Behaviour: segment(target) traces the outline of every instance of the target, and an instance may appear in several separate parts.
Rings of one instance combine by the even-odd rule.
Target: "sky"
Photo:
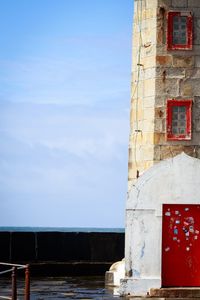
[[[86,227],[124,227],[125,204],[127,189],[130,91],[131,61],[131,45],[133,6],[133,0],[1,0],[0,21],[0,188],[0,226]]]

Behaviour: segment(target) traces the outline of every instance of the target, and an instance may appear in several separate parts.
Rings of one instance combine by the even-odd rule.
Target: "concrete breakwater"
[[[22,232],[2,231],[0,234],[0,261],[19,263],[29,263],[31,266],[31,271],[32,275],[53,275],[103,275],[105,271],[109,269],[110,265],[114,262],[120,260],[124,257],[124,233],[119,232]]]

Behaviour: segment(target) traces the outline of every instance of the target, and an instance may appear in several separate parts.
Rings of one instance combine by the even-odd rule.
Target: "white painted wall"
[[[126,210],[126,229],[125,252],[125,262],[126,276],[121,285],[120,292],[122,295],[127,294],[142,296],[146,295],[150,288],[161,288],[161,247],[162,225],[162,204],[200,204],[200,160],[193,158],[183,153],[173,158],[165,160],[155,165],[143,174],[132,187],[128,196]]]

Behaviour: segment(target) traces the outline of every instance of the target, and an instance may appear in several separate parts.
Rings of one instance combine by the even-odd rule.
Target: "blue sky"
[[[133,5],[134,0],[2,0],[0,14],[0,174],[0,226],[47,226],[86,227],[123,227],[127,186],[127,164],[129,124],[130,85],[131,63],[131,44]]]

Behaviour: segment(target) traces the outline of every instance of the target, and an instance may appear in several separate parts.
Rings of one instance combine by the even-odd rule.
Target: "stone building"
[[[200,253],[200,159],[200,15],[200,0],[134,0],[133,55],[131,93],[130,133],[129,152],[129,190],[126,208],[125,274],[125,279],[121,280],[120,292],[123,296],[129,294],[139,296],[150,295],[165,296],[163,288],[178,287],[200,287],[200,261],[198,253]]]
[[[200,157],[200,43],[200,1],[196,0],[134,0],[134,16],[132,65],[131,102],[130,125],[131,125],[129,149],[129,189],[134,179],[150,167],[161,160],[175,156],[183,151],[189,155],[195,157]],[[181,109],[183,114],[176,115]]]

